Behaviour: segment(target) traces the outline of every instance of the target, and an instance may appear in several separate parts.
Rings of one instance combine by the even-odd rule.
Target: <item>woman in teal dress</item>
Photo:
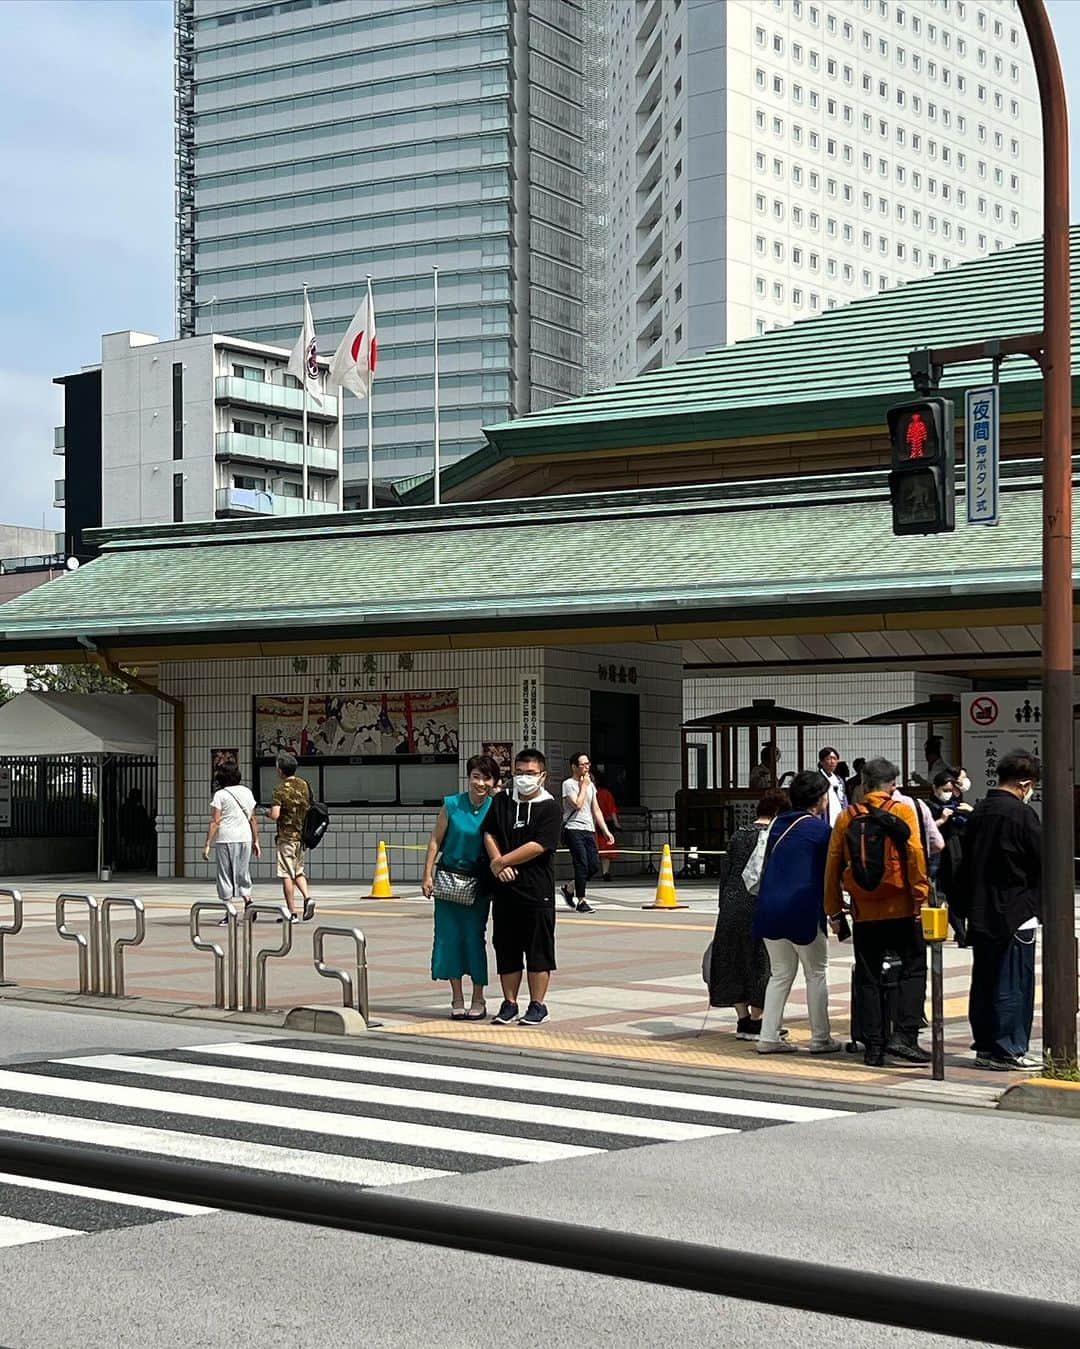
[[[490,902],[489,869],[485,863],[482,829],[500,773],[497,764],[489,755],[472,756],[467,763],[468,791],[446,797],[428,844],[422,883],[423,895],[434,900],[434,937],[431,966],[432,980],[449,980],[452,991],[451,1018],[481,1021],[487,1016],[484,995],[487,978],[486,928]],[[437,897],[439,888],[475,889],[476,894],[468,904]],[[472,983],[471,1005],[467,1011],[464,1003],[463,978],[468,975]]]

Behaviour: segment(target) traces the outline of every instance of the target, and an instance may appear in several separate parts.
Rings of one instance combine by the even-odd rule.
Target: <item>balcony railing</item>
[[[216,455],[218,459],[243,459],[269,464],[298,468],[302,466],[303,448],[302,443],[233,432],[216,434]],[[338,467],[337,451],[321,446],[308,444],[307,449],[307,462],[309,469],[325,472],[336,472]]]
[[[65,504],[65,479],[61,478],[54,481],[54,490],[53,503],[54,507],[63,507]]]
[[[265,408],[302,413],[304,390],[275,383],[231,376],[218,376],[215,381],[215,395],[217,400],[238,402]],[[308,394],[308,415],[328,420],[336,419],[338,414],[338,404],[336,395],[323,393],[319,403]]]
[[[336,502],[319,501],[275,494],[265,491],[237,488],[219,488],[216,493],[216,509],[218,513],[284,516],[333,513],[339,509]]]
[[[65,454],[66,440],[66,426],[62,425],[54,427],[54,438],[53,453],[61,455]]]

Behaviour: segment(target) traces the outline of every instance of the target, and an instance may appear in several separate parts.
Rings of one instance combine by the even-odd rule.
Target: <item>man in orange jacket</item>
[[[886,1056],[912,1065],[929,1063],[930,1055],[917,1044],[925,1002],[926,956],[920,913],[929,896],[928,873],[917,816],[909,804],[892,798],[900,770],[883,757],[868,761],[863,768],[863,794],[860,804],[847,807],[837,820],[831,837],[826,869],[824,903],[833,928],[838,927],[845,889],[852,900],[855,1002],[864,1036],[866,1064],[882,1067]],[[886,1039],[882,1015],[882,967],[888,952],[898,955],[901,963],[897,1025]],[[873,813],[886,811],[888,819]]]

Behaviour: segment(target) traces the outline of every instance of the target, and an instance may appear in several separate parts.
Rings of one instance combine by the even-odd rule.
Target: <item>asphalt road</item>
[[[1075,1257],[1080,1230],[1071,1202],[1080,1180],[1080,1129],[974,1110],[866,1109],[856,1100],[691,1077],[494,1052],[475,1053],[374,1036],[351,1042],[313,1037],[269,1040],[211,1026],[8,1007],[0,1007],[0,1135],[71,1137],[99,1146],[320,1177],[328,1182],[390,1185],[412,1196],[793,1256],[838,1265],[1080,1302],[1080,1274]],[[552,1345],[934,1345],[948,1340],[579,1273],[219,1212],[181,1213],[93,1193],[27,1186],[6,1175],[0,1185],[0,1260],[0,1343],[13,1349],[98,1345],[269,1346],[469,1346],[512,1338]]]

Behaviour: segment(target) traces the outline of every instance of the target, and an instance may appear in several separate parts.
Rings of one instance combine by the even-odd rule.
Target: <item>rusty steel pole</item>
[[[1056,44],[1044,0],[1019,0],[1019,8],[1031,47],[1040,93],[1044,168],[1044,233],[1043,584],[1042,607],[1043,681],[1042,719],[1043,767],[1043,1045],[1058,1061],[1077,1063],[1078,970],[1074,902],[1072,481],[1071,476],[1071,335],[1068,114],[1065,88]]]

